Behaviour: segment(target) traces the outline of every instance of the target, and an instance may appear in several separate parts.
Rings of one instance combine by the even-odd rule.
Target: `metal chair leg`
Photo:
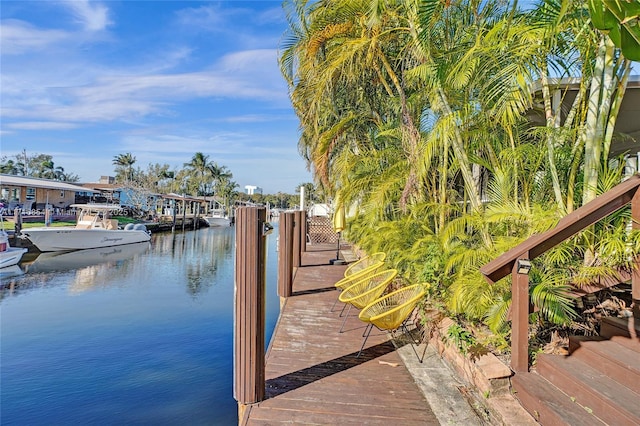
[[[347,306],[347,304],[343,304],[342,310],[341,311],[339,315],[339,317],[342,317]]]
[[[402,323],[401,328],[410,336],[411,340],[411,346],[419,362],[422,363],[423,361],[418,354],[415,345],[416,340],[413,336],[413,335],[406,325],[406,321]]]
[[[356,357],[359,357],[364,348],[365,345],[368,338],[373,327],[373,324],[368,324],[365,330],[366,334],[366,336],[365,337],[363,332],[364,339],[361,347]]]
[[[342,323],[341,327],[339,331],[339,333],[342,333],[345,325],[348,318],[348,315],[351,309],[351,305],[349,304],[347,312],[344,317],[344,319]]]
[[[330,310],[330,312],[333,312],[334,309],[339,300],[339,298],[337,297],[332,306]]]

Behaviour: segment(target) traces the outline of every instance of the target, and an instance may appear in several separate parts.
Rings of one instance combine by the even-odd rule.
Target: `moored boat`
[[[22,257],[28,250],[25,248],[10,247],[5,250],[0,252],[0,268],[2,268],[15,265],[19,263]]]
[[[151,236],[143,224],[128,224],[124,229],[120,229],[117,220],[110,217],[112,213],[121,209],[119,205],[85,204],[75,204],[70,207],[80,209],[76,225],[69,227],[41,227],[22,229],[21,236],[30,240],[40,252],[65,251],[98,248],[145,242],[150,240]]]
[[[212,209],[209,215],[202,217],[207,223],[210,227],[225,226],[230,226],[230,220],[228,216],[224,214],[224,209]]]
[[[0,231],[0,268],[10,267],[19,263],[22,257],[28,250],[25,248],[11,247],[9,243],[9,239],[7,233],[3,231]]]
[[[0,242],[0,268],[5,268],[9,266],[17,265],[22,257],[27,251],[27,248],[17,247],[9,247],[9,243],[7,241],[4,246]]]

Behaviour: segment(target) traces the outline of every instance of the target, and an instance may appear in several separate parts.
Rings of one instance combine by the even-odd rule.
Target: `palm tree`
[[[64,168],[58,166],[57,168],[52,160],[45,160],[40,165],[39,177],[57,180],[65,180]]]
[[[212,164],[209,160],[209,156],[204,154],[201,152],[196,152],[189,163],[184,163],[184,166],[188,171],[197,189],[197,195],[207,195],[209,192],[209,184],[211,181],[211,166]]]
[[[215,162],[211,162],[208,167],[210,176],[211,176],[213,184],[212,185],[213,192],[217,194],[221,186],[228,182],[233,176],[230,170],[225,166],[218,166]]]
[[[133,179],[133,170],[132,166],[136,161],[136,157],[129,153],[119,154],[113,158],[112,163],[117,166],[123,168],[126,172],[125,176],[127,182],[131,182]]]
[[[349,228],[349,238],[366,249],[392,252],[389,261],[415,278],[434,277],[434,291],[449,302],[449,308],[478,320],[487,319],[495,330],[502,325],[511,299],[508,283],[488,287],[478,272],[478,267],[533,234],[551,227],[565,211],[572,211],[574,203],[589,201],[589,190],[602,191],[616,178],[607,163],[617,113],[629,73],[629,64],[612,46],[609,40],[590,26],[583,0],[546,0],[531,12],[521,13],[516,2],[465,0],[424,0],[420,1],[380,0],[319,1],[291,0],[285,4],[290,28],[282,44],[281,69],[290,86],[292,103],[301,122],[300,151],[322,188],[360,207]],[[572,311],[561,297],[568,277],[545,271],[533,281],[531,296],[547,320],[565,324]],[[581,87],[576,100],[562,121],[557,96],[562,94],[550,75],[581,76]],[[606,232],[615,227],[598,226],[562,254],[605,253],[599,242],[608,240]],[[538,83],[542,99],[542,126],[533,129],[526,115],[535,109],[533,83]]]
[[[159,177],[162,179],[170,179],[169,189],[169,193],[174,191],[174,186],[176,174],[175,171],[173,171],[165,170],[161,176]]]
[[[240,187],[236,182],[231,180],[230,172],[229,176],[225,175],[217,182],[216,193],[217,196],[223,198],[223,203],[226,210],[229,206],[233,205],[233,201],[237,196],[236,188]]]
[[[10,160],[3,161],[0,165],[0,173],[15,175],[19,174],[18,173],[18,167],[16,163],[13,160],[9,159]]]
[[[404,83],[404,72],[421,59],[414,48],[411,17],[416,2],[386,2],[375,7],[379,3],[364,0],[357,2],[323,2],[321,7],[310,9],[307,15],[299,18],[301,24],[292,26],[292,36],[287,42],[281,61],[284,73],[292,86],[292,100],[303,124],[303,133],[300,143],[301,150],[312,166],[318,179],[318,184],[330,194],[347,187],[351,171],[360,163],[367,160],[371,149],[375,150],[379,142],[384,141],[384,146],[398,145],[405,154],[399,161],[403,162],[404,176],[396,175],[403,182],[401,204],[405,206],[410,199],[424,195],[416,178],[419,154],[420,134],[417,125],[422,99]],[[370,187],[371,192],[379,192]]]

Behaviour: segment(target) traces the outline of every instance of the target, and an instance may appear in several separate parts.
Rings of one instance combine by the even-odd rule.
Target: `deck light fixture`
[[[517,262],[517,273],[520,274],[528,275],[530,271],[531,267],[531,262],[527,259],[518,259]]]
[[[262,231],[262,236],[266,236],[272,233],[274,228],[269,222],[263,222]]]

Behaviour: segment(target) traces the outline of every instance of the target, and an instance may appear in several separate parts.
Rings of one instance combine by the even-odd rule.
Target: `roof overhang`
[[[0,186],[25,187],[31,187],[56,190],[60,190],[78,192],[98,193],[101,191],[97,191],[77,185],[53,180],[28,177],[12,175],[0,174]]]
[[[203,198],[193,197],[193,196],[174,194],[176,193],[172,193],[168,194],[160,194],[159,196],[164,199],[176,200],[183,201],[197,202],[201,203],[205,202]]]
[[[613,157],[625,153],[636,155],[640,150],[640,75],[633,75],[628,78],[625,94],[619,110],[615,127],[615,133],[611,147],[610,156]],[[562,95],[561,121],[563,124],[580,88],[580,78],[553,79],[549,79],[549,85],[551,90],[559,89]],[[528,118],[534,125],[545,126],[544,110],[541,106],[541,85],[536,83],[533,89],[539,106],[529,112]]]

